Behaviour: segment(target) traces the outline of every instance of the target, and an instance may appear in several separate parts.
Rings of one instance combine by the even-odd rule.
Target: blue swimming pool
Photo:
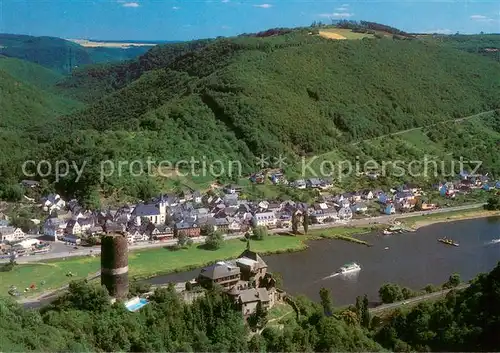
[[[136,298],[124,304],[129,311],[134,312],[140,309],[144,306],[148,304],[148,300],[143,298]]]

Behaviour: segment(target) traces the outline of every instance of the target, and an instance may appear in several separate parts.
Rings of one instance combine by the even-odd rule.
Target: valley
[[[499,66],[488,58],[454,49],[447,38],[446,45],[426,37],[420,39],[396,40],[388,33],[380,39],[341,28],[321,28],[356,40],[333,41],[308,34],[308,30],[277,31],[271,36],[260,35],[157,45],[141,56],[124,62],[85,66],[74,71],[72,75],[48,74],[46,69],[11,58],[3,58],[3,73],[24,84],[22,89],[42,89],[43,102],[23,110],[14,109],[22,95],[9,88],[7,92],[14,94],[4,112],[10,121],[9,135],[32,141],[28,153],[38,159],[87,161],[92,166],[78,183],[58,182],[56,186],[62,193],[85,198],[97,193],[106,198],[120,190],[120,196],[145,197],[173,184],[166,178],[131,178],[128,172],[118,178],[108,178],[104,184],[96,183],[99,165],[106,155],[116,160],[166,160],[172,163],[185,159],[235,161],[241,163],[243,175],[224,175],[218,178],[223,181],[240,179],[256,171],[255,158],[264,155],[272,159],[281,155],[287,158],[286,173],[289,179],[301,178],[300,161],[303,156],[321,161],[345,160],[378,161],[400,159],[406,162],[429,153],[437,160],[483,160],[484,172],[498,173],[500,166],[497,142],[500,138],[500,119],[494,110],[499,109],[500,85]],[[7,171],[7,180],[18,177],[24,153],[14,152],[7,160],[0,159],[0,166]],[[490,48],[498,37],[485,35],[484,46]],[[367,182],[353,176],[347,183],[363,185]],[[392,180],[379,180],[374,184],[389,185]],[[356,88],[360,79],[366,84],[361,90]],[[200,178],[188,177],[186,183],[191,184]],[[48,175],[47,180],[52,183],[56,176]],[[137,188],[148,191],[139,196]],[[340,189],[350,187],[340,182]],[[473,73],[467,67],[476,67]],[[204,183],[215,181],[205,178]]]
[[[17,9],[22,23],[5,12],[5,28],[35,35],[0,33],[0,351],[197,352],[498,351],[500,265],[498,261],[500,196],[500,34],[411,33],[375,22],[349,20],[364,4],[343,4],[314,15],[315,21],[309,26],[261,30],[266,14],[283,11],[284,3],[252,4],[226,1],[174,6],[161,2],[121,1],[107,2],[72,2],[56,7],[47,2],[7,3],[2,8]],[[459,20],[482,28],[497,21],[485,12]],[[171,42],[134,41],[148,31],[146,38],[213,38]],[[68,38],[118,38],[122,40],[65,39],[43,35],[52,33]],[[236,32],[235,18],[241,30],[260,27],[253,33]]]

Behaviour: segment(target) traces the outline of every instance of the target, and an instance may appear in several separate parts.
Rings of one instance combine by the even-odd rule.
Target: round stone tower
[[[128,274],[128,243],[126,235],[121,233],[111,233],[103,236],[101,243],[101,284],[105,286],[112,297],[119,299],[126,298],[128,294],[129,287]]]

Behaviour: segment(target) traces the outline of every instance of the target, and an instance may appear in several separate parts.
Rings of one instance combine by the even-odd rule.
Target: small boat
[[[353,272],[356,272],[361,270],[361,268],[358,264],[353,262],[354,263],[350,263],[346,264],[340,268],[337,272],[337,273],[341,274],[345,274]]]
[[[438,241],[447,245],[449,245],[457,247],[459,246],[459,244],[451,239],[449,239],[445,237],[444,238],[438,239]]]
[[[387,250],[389,250],[389,247],[385,247],[384,249]]]
[[[392,232],[386,229],[386,230],[383,231],[384,236],[385,235],[389,235],[394,234]]]

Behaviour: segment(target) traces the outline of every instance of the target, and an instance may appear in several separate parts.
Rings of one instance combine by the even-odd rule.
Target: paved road
[[[65,246],[63,247],[59,247],[56,252],[39,255],[27,256],[19,257],[16,261],[20,264],[24,263],[37,262],[63,258],[84,256],[99,255],[101,251],[99,246],[86,248],[80,246],[78,250],[67,250],[72,247]],[[177,244],[177,239],[164,241],[130,245],[129,247],[129,251],[133,251],[143,249],[155,248],[173,246]],[[241,238],[245,235],[229,235],[224,238],[228,240]],[[205,237],[200,237],[192,239],[194,243],[202,243],[205,241]],[[0,259],[0,263],[4,263],[9,262],[9,257],[4,259]]]
[[[310,230],[319,229],[325,229],[337,227],[356,226],[372,225],[374,223],[386,224],[398,219],[402,219],[425,215],[426,214],[435,214],[472,209],[482,207],[483,203],[474,204],[461,206],[444,208],[428,211],[421,211],[403,214],[385,215],[360,219],[354,219],[348,222],[342,223],[335,223],[314,225],[310,226]],[[67,251],[67,247],[59,247],[59,251],[42,255],[26,256],[16,259],[19,264],[24,263],[37,262],[70,257],[96,255],[100,255],[100,247],[82,248],[78,250]],[[173,246],[177,244],[177,240],[174,239],[162,242],[138,244],[129,246],[130,251],[145,249],[156,248],[168,246]],[[243,238],[245,234],[239,234],[235,235],[226,235],[225,239],[230,240]],[[269,232],[276,233],[289,232],[291,229],[274,229]],[[205,237],[193,238],[194,243],[204,243]],[[0,263],[5,263],[10,260],[7,258],[0,259]]]
[[[442,296],[444,296],[453,289],[458,290],[464,289],[470,286],[470,284],[464,284],[457,287],[436,292],[417,297],[403,301],[389,304],[386,304],[370,309],[369,310],[371,314],[376,314],[383,311],[397,308],[403,306],[413,304],[417,304],[417,303]]]

